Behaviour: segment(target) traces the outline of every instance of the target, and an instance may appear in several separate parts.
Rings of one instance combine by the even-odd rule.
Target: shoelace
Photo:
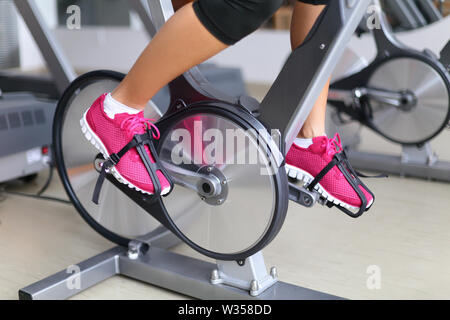
[[[129,140],[133,139],[134,135],[144,133],[147,129],[151,131],[154,139],[158,140],[160,137],[160,131],[153,122],[156,120],[152,119],[148,119],[142,116],[142,114],[137,114],[135,115],[131,115],[122,121],[120,127],[121,129],[126,131],[127,137]],[[136,153],[133,157],[134,161],[141,161],[140,155]],[[151,153],[147,146],[145,146],[146,152]]]
[[[324,149],[326,154],[332,156],[337,153],[342,151],[343,149],[341,139],[338,133],[336,133],[334,137],[332,139],[328,139],[328,138],[323,142],[322,146]]]
[[[340,136],[337,132],[334,137],[331,139],[327,139],[329,138],[324,139],[322,146],[324,149],[324,153],[325,153],[330,156],[334,156],[337,153],[342,152],[343,148]],[[341,176],[342,178],[343,174],[340,170],[338,170],[340,178]]]
[[[122,121],[120,127],[121,129],[126,131],[127,137],[131,140],[135,134],[139,134],[145,132],[147,129],[151,131],[154,139],[158,140],[160,137],[160,133],[158,129],[154,123],[153,124],[154,119],[148,119],[139,114],[135,115],[131,115]]]

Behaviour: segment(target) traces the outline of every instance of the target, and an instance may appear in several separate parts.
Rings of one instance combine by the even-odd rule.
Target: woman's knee
[[[282,4],[284,0],[198,0],[194,5],[194,9],[199,19],[208,30],[221,41],[227,44],[233,44],[251,33],[257,29],[268,19],[275,13]]]

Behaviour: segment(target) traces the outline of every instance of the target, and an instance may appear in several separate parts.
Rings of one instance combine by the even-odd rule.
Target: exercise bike
[[[316,99],[371,2],[367,0],[353,1],[341,0],[332,2],[322,14],[304,45],[294,51],[267,95],[261,103],[248,96],[231,97],[213,88],[195,67],[169,84],[171,100],[168,110],[164,114],[151,102],[145,112],[147,117],[160,118],[157,124],[162,137],[153,143],[162,164],[174,181],[174,190],[166,197],[145,195],[119,182],[107,171],[105,184],[99,196],[99,206],[91,201],[98,176],[108,161],[85,140],[79,126],[79,120],[86,109],[100,94],[113,90],[125,75],[112,71],[95,71],[81,76],[69,86],[59,103],[54,124],[54,149],[59,173],[68,196],[85,221],[104,237],[119,246],[78,264],[79,274],[68,274],[65,270],[21,290],[18,296],[23,299],[63,299],[74,295],[112,276],[120,274],[193,297],[205,299],[337,299],[338,297],[278,281],[277,268],[267,269],[261,252],[276,236],[282,227],[290,200],[309,208],[317,203],[329,205],[316,190],[289,184],[284,166],[284,156],[310,112]],[[231,161],[217,165],[192,163],[193,153],[182,152],[182,163],[175,162],[172,154],[180,140],[172,139],[177,130],[195,126],[196,120],[203,125],[199,130],[202,137],[212,128],[226,137],[228,129],[237,134],[233,139],[247,142],[231,150],[230,158],[242,155],[247,157],[256,150],[257,163]],[[148,3],[155,31],[159,29],[173,13],[171,2],[167,0],[150,0]],[[212,263],[176,254],[167,250],[181,241],[201,254],[218,262]],[[78,287],[66,285],[75,278],[82,279]],[[345,212],[355,218],[364,212]]]
[[[329,113],[330,127],[341,132],[348,149],[348,156],[353,166],[358,169],[444,181],[450,181],[450,163],[438,160],[430,145],[430,141],[442,132],[450,123],[450,41],[442,51],[440,58],[427,49],[421,52],[408,47],[396,39],[383,13],[379,11],[375,14],[380,26],[371,30],[377,49],[377,54],[373,61],[369,64],[354,52],[349,49],[344,55],[335,73],[340,76],[334,78],[330,88],[328,102],[331,107]],[[356,151],[360,143],[359,128],[354,127],[356,122],[370,129],[385,139],[402,147],[402,156],[394,156],[378,153],[372,153]],[[377,0],[375,4],[380,7]]]

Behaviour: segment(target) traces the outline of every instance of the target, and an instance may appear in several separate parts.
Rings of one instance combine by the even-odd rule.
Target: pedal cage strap
[[[376,199],[374,195],[359,178],[359,176],[350,164],[347,158],[345,151],[336,154],[335,155],[332,160],[315,178],[307,187],[307,190],[314,191],[314,187],[318,184],[333,167],[337,166],[359,197],[362,203],[362,204],[358,212],[354,213],[343,206],[337,205],[329,201],[325,204],[330,208],[335,206],[347,215],[353,218],[357,218],[361,216],[364,212],[368,210],[367,207],[368,201],[361,189],[360,186],[369,192],[374,199]]]
[[[153,183],[154,189],[154,196],[161,196],[162,188],[157,173],[158,170],[165,176],[169,183],[171,191],[166,196],[173,190],[173,181],[167,171],[161,163],[157,155],[156,149],[153,144],[153,136],[151,131],[147,130],[144,134],[136,134],[129,143],[117,153],[113,154],[103,163],[101,171],[94,190],[92,201],[98,206],[101,189],[109,169],[117,165],[121,159],[127,152],[135,147]],[[152,163],[145,149],[145,145],[147,145],[156,163]]]

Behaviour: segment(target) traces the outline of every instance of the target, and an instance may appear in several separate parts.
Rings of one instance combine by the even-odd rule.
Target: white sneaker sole
[[[105,159],[108,159],[110,155],[109,156],[108,152],[106,148],[98,136],[94,132],[90,127],[86,119],[87,110],[80,121],[81,130],[87,140],[102,154]],[[148,192],[136,186],[123,177],[117,170],[115,167],[108,169],[118,181],[123,184],[127,185],[130,189],[134,189],[144,194],[152,195],[153,193]],[[161,195],[167,195],[170,191],[170,187],[167,187],[162,190]]]
[[[303,183],[307,184],[311,183],[314,179],[312,175],[305,171],[299,168],[286,164],[286,172],[289,177],[296,179],[303,182]],[[351,205],[338,199],[330,194],[326,189],[322,187],[319,182],[314,188],[320,195],[328,201],[341,206],[347,209],[352,210],[359,210],[360,208]],[[370,208],[373,203],[373,198],[366,207]]]

